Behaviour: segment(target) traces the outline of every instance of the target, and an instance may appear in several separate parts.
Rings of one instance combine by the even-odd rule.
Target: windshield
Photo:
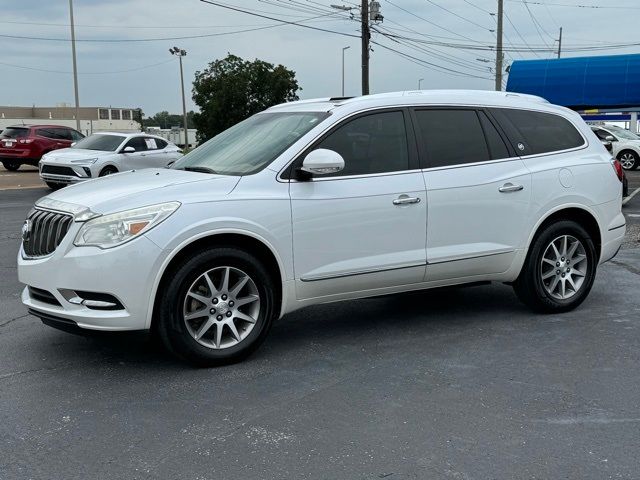
[[[177,161],[171,168],[229,175],[245,175],[257,172],[267,166],[296,141],[330,114],[322,112],[279,112],[277,113],[261,113],[248,118],[214,137]]]
[[[122,136],[101,134],[95,134],[78,141],[72,148],[92,150],[103,151],[115,151],[126,138]]]
[[[639,136],[629,131],[617,126],[607,126],[607,128],[610,132],[619,137],[624,139],[631,140],[640,140]]]
[[[29,133],[29,129],[21,127],[6,127],[0,135],[3,138],[10,138],[14,139],[27,137]]]

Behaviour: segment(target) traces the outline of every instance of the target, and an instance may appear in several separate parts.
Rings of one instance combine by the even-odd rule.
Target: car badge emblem
[[[524,151],[525,147],[526,146],[522,143],[518,143],[517,145],[519,150],[522,151]]]
[[[23,242],[28,242],[30,238],[31,229],[31,225],[32,225],[31,221],[27,219],[24,223],[21,230],[21,234]]]

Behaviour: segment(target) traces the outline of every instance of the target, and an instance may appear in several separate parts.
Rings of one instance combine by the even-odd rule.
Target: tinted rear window
[[[518,149],[525,154],[539,154],[576,148],[584,145],[585,140],[571,122],[558,115],[533,111],[510,109],[498,109],[493,110],[500,122],[509,124],[512,128],[512,140],[516,145],[523,143],[524,150]]]
[[[4,138],[23,138],[28,136],[29,132],[29,128],[17,127],[6,127],[0,135]]]
[[[482,126],[475,110],[453,109],[430,109],[428,110],[417,110],[415,113],[422,143],[427,156],[429,167],[435,167],[457,165],[487,161],[490,157]]]

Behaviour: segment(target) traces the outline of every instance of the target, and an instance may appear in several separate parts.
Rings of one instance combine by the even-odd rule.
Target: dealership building
[[[133,132],[141,130],[141,124],[135,119],[139,118],[138,109],[129,107],[79,107],[80,129],[82,134],[88,135],[94,132],[101,131]],[[40,107],[0,106],[0,129],[13,125],[50,124],[66,126],[76,128],[75,107],[67,104],[59,104],[54,107]]]

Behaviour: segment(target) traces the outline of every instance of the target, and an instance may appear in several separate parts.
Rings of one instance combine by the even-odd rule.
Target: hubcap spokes
[[[621,156],[620,161],[621,164],[623,168],[628,169],[632,168],[635,162],[635,158],[632,154],[628,153],[626,153]]]
[[[215,349],[222,349],[231,347],[243,341],[254,328],[260,313],[260,297],[255,283],[246,273],[236,268],[224,266],[212,269],[199,276],[190,287],[184,299],[183,314],[184,321],[188,331],[197,342],[207,347]]]
[[[570,298],[578,292],[584,283],[589,267],[585,248],[579,240],[569,235],[563,235],[553,240],[546,249],[542,258],[541,267],[541,280],[547,292],[555,298],[563,300]]]

